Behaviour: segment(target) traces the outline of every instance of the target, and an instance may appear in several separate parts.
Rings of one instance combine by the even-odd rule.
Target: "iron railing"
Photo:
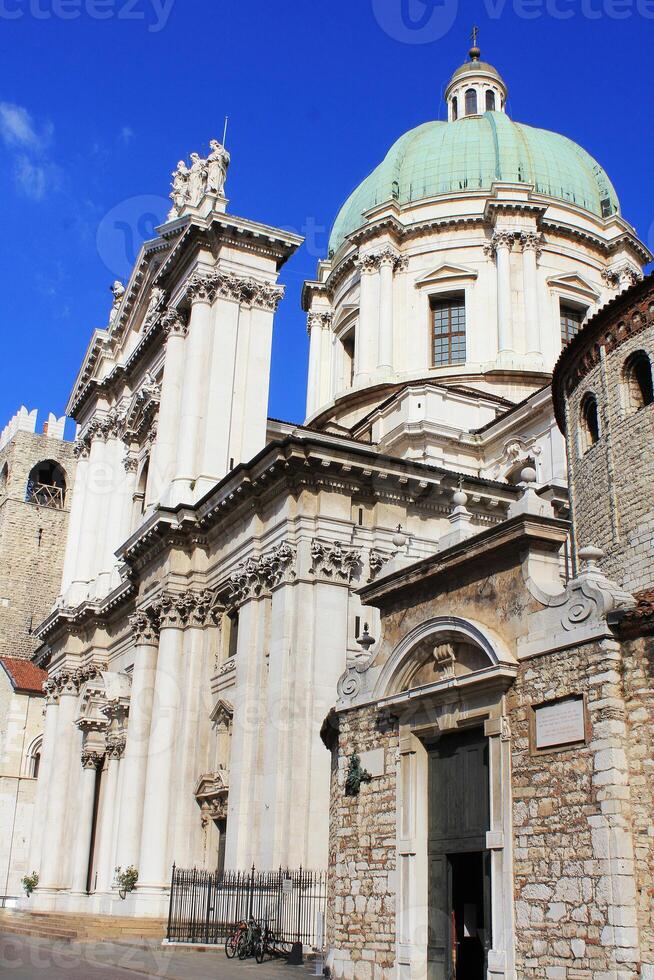
[[[36,483],[30,481],[27,486],[26,501],[45,507],[57,509],[62,509],[64,505],[64,491],[61,487],[44,484]]]
[[[321,949],[323,945],[326,901],[326,874],[302,869],[259,872],[254,867],[248,872],[233,871],[217,872],[178,868],[173,866],[167,932],[167,941],[177,943],[218,944],[223,942],[237,923],[252,917],[262,924],[266,923],[279,943],[300,943],[306,947]]]

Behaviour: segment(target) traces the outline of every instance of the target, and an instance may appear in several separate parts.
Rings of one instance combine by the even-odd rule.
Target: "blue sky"
[[[224,115],[229,115],[228,147],[233,158],[227,186],[231,212],[303,233],[309,242],[282,272],[288,292],[276,320],[270,406],[272,416],[300,421],[303,417],[308,346],[299,296],[303,280],[314,275],[317,258],[326,251],[328,231],[341,202],[405,130],[443,114],[442,92],[453,70],[466,58],[472,23],[478,23],[483,56],[499,67],[510,87],[509,112],[514,119],[560,132],[578,141],[604,165],[619,192],[623,213],[650,246],[654,244],[654,198],[649,185],[654,137],[649,124],[652,102],[650,51],[654,32],[654,0],[362,0],[0,0],[0,166],[2,193],[0,321],[3,337],[0,395],[0,428],[21,404],[62,413],[92,329],[106,323],[112,280],[125,277],[139,242],[165,212],[171,171],[178,160],[222,135]]]

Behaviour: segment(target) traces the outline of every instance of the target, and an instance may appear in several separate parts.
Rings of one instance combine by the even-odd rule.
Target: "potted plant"
[[[115,881],[121,900],[125,899],[128,892],[131,892],[134,888],[138,879],[138,872],[136,868],[130,865],[123,869],[119,866],[115,868]]]
[[[25,891],[27,897],[29,898],[37,886],[39,881],[39,874],[34,870],[31,874],[27,874],[21,879],[21,883]]]

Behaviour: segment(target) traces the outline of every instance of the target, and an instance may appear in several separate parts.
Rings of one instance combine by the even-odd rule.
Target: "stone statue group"
[[[172,175],[172,189],[170,197],[174,203],[169,215],[169,219],[180,216],[186,206],[197,206],[206,194],[224,197],[224,190],[230,158],[229,154],[223,145],[214,139],[210,141],[210,153],[207,158],[202,158],[196,153],[190,153],[191,166],[188,167],[185,161],[180,161]]]

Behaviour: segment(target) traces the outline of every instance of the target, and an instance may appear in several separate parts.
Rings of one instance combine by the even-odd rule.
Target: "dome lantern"
[[[473,28],[473,44],[469,52],[469,59],[453,74],[445,93],[448,110],[448,121],[453,122],[466,117],[483,115],[487,111],[506,112],[507,86],[495,67],[481,60],[481,52],[478,46],[478,28]]]

